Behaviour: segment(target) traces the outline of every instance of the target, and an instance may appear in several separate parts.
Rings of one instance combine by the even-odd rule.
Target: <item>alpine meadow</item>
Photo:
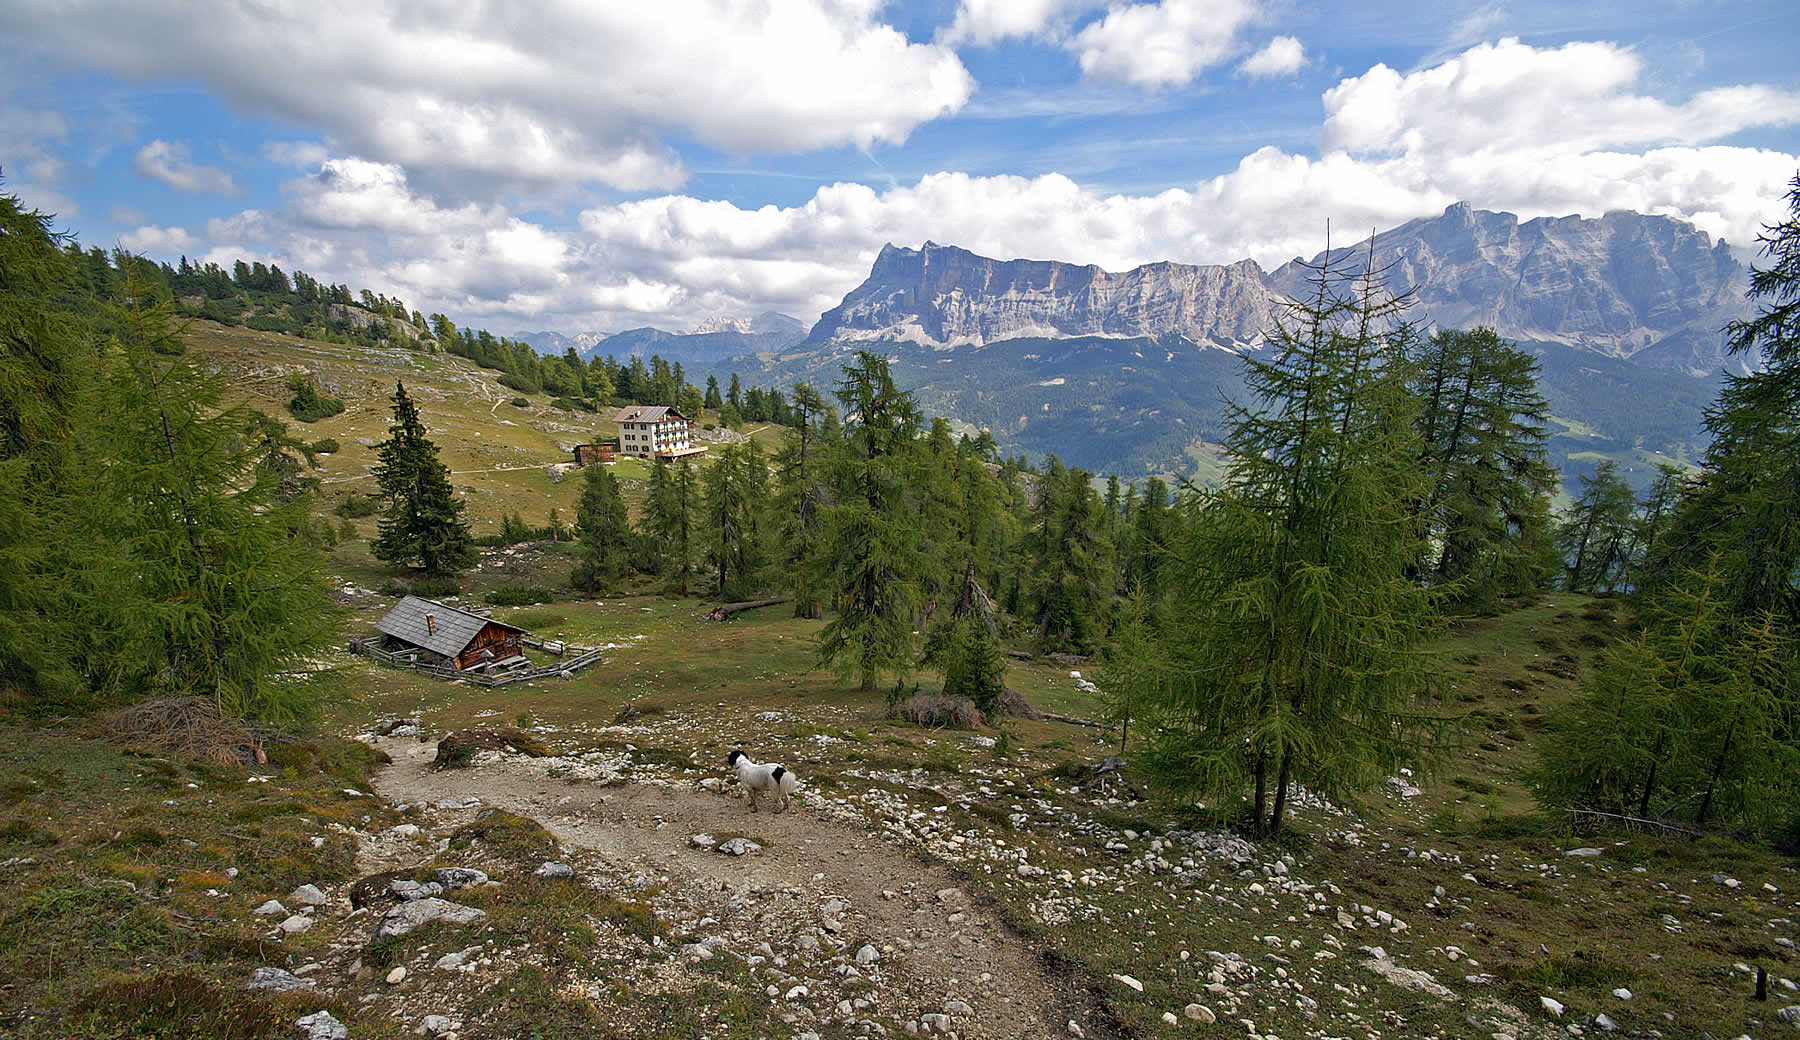
[[[1800,1032],[1800,125],[1800,20],[1744,0],[1567,11],[1525,4],[1339,12],[1253,0],[597,5],[362,4],[356,11],[22,0],[1,7],[0,252],[0,1038],[105,1040],[846,1040],[1768,1038]]]

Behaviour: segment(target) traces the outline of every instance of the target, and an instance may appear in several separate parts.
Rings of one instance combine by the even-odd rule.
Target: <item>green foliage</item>
[[[828,469],[837,498],[822,510],[816,586],[834,600],[840,612],[820,632],[819,661],[858,679],[862,690],[872,692],[882,671],[905,675],[913,665],[915,621],[929,562],[910,484],[913,444],[920,418],[910,396],[896,388],[885,359],[863,350],[845,370],[836,392],[847,420],[830,454]]]
[[[496,606],[525,606],[553,602],[556,596],[553,591],[542,587],[518,585],[504,585],[485,593],[484,599],[489,603]]]
[[[448,470],[439,459],[436,445],[427,438],[425,428],[402,383],[397,385],[390,437],[379,445],[375,478],[387,505],[376,540],[370,546],[371,555],[386,562],[417,567],[434,576],[453,575],[474,564],[477,555],[468,527],[462,516],[464,506],[451,487]]]
[[[341,517],[348,519],[364,518],[382,512],[381,502],[375,497],[365,496],[353,491],[336,507],[335,512]]]
[[[499,384],[524,394],[534,394],[543,392],[543,387],[536,381],[524,375],[508,372],[498,377]]]
[[[342,413],[346,407],[345,402],[339,398],[326,396],[319,393],[311,378],[303,374],[297,374],[289,382],[289,389],[294,393],[287,406],[291,414],[301,421],[310,423]]]
[[[1410,328],[1397,322],[1398,302],[1375,297],[1367,273],[1352,282],[1330,265],[1317,272],[1315,297],[1274,329],[1272,360],[1244,359],[1253,405],[1231,405],[1228,480],[1185,533],[1170,565],[1171,602],[1154,634],[1135,624],[1129,630],[1146,645],[1135,667],[1108,673],[1149,746],[1146,762],[1160,783],[1229,802],[1251,785],[1256,831],[1280,833],[1290,784],[1303,781],[1329,792],[1355,791],[1416,752],[1424,664],[1415,649],[1436,617],[1431,595],[1404,575],[1425,548],[1410,514],[1427,491],[1417,461],[1416,404],[1406,385]]]
[[[767,463],[756,440],[744,440],[721,451],[702,477],[701,535],[707,563],[716,575],[714,594],[723,599],[744,599],[759,589],[767,562],[762,514],[769,498]]]
[[[517,396],[509,399],[509,404],[518,408],[528,408],[531,402],[526,398],[521,396]]]
[[[1538,362],[1485,327],[1470,331],[1445,330],[1433,336],[1420,350],[1412,388],[1421,405],[1416,424],[1422,443],[1420,465],[1431,484],[1418,512],[1426,527],[1429,548],[1417,568],[1418,577],[1445,588],[1456,604],[1491,611],[1502,598],[1522,595],[1539,586],[1558,567],[1550,543],[1550,498],[1558,480],[1546,457],[1548,406],[1537,389]]]
[[[1789,194],[1791,216],[1762,237],[1770,266],[1753,268],[1749,296],[1764,302],[1757,317],[1733,323],[1728,332],[1733,353],[1759,353],[1760,371],[1730,379],[1705,421],[1714,438],[1703,471],[1690,481],[1668,472],[1661,473],[1630,536],[1642,561],[1634,577],[1642,631],[1636,641],[1609,654],[1588,684],[1585,698],[1562,723],[1562,738],[1547,749],[1539,785],[1548,803],[1686,817],[1702,824],[1717,816],[1772,834],[1792,826],[1792,808],[1800,795],[1800,638],[1800,526],[1793,519],[1800,506],[1800,179],[1798,175]],[[1608,560],[1615,536],[1596,554]]]
[[[1629,485],[1618,476],[1614,464],[1609,460],[1600,465],[1593,477],[1580,477],[1582,491],[1556,535],[1556,544],[1565,561],[1563,583],[1568,590],[1582,592],[1615,591],[1626,582],[1636,501]]]
[[[324,438],[311,443],[309,447],[312,453],[326,455],[338,453],[341,446],[335,438]]]
[[[608,588],[626,573],[629,566],[630,532],[626,508],[616,480],[604,466],[594,465],[583,470],[583,489],[577,508],[576,534],[584,548],[584,556],[572,571],[571,584],[591,595]]]
[[[674,462],[659,457],[653,464],[644,512],[641,519],[640,540],[654,564],[654,572],[666,574],[675,579],[683,596],[688,595],[693,571],[696,514],[699,492],[691,461],[685,458]]]

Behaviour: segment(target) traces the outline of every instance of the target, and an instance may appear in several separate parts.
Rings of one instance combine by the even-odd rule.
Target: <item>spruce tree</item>
[[[654,462],[641,523],[644,536],[661,562],[664,571],[678,584],[681,596],[689,595],[693,569],[694,528],[697,505],[697,485],[690,462],[686,458],[673,462],[660,457]]]
[[[389,504],[378,525],[378,536],[371,545],[371,554],[384,562],[416,567],[434,576],[453,575],[473,565],[478,555],[466,522],[462,518],[464,507],[451,486],[448,469],[439,459],[437,446],[427,437],[423,421],[401,382],[397,383],[389,438],[377,447],[378,463],[374,473],[380,493]]]
[[[1311,783],[1329,795],[1352,794],[1421,752],[1420,725],[1429,720],[1419,643],[1435,622],[1434,597],[1405,575],[1425,548],[1412,514],[1425,489],[1406,366],[1410,330],[1398,321],[1399,302],[1379,296],[1371,271],[1351,282],[1332,263],[1317,272],[1312,298],[1273,330],[1271,359],[1245,358],[1251,402],[1230,405],[1226,438],[1228,477],[1173,549],[1168,567],[1171,602],[1159,630],[1129,624],[1126,631],[1147,644],[1135,668],[1121,670],[1123,709],[1140,722],[1152,775],[1171,789],[1233,803],[1250,788],[1253,831],[1272,836],[1283,828],[1291,784]]]

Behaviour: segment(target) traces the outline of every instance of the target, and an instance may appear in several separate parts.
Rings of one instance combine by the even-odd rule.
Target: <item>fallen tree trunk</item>
[[[1007,656],[1015,659],[1027,661],[1033,660],[1033,655],[1025,651],[1008,649],[1003,651]]]
[[[1052,721],[1081,726],[1100,729],[1106,729],[1110,728],[1108,724],[1101,722],[1072,716],[1048,712],[1040,712],[1039,717],[1044,720]]]
[[[719,605],[708,612],[706,618],[715,621],[727,621],[737,614],[745,611],[774,605],[789,601],[785,596],[776,598]]]

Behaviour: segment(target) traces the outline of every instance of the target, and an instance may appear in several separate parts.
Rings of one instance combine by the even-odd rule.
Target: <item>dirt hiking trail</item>
[[[846,957],[868,943],[882,953],[879,962],[864,967],[884,1013],[906,1021],[954,1007],[955,1030],[960,1036],[1018,1040],[1069,1037],[1072,1019],[1091,1037],[1112,1035],[1106,1010],[1094,1008],[1085,986],[1064,976],[990,910],[974,902],[954,875],[848,824],[824,818],[797,800],[786,812],[751,812],[739,791],[715,792],[664,781],[602,784],[545,777],[542,763],[510,757],[467,769],[432,771],[435,744],[406,740],[380,741],[395,761],[375,778],[375,790],[394,803],[472,799],[538,821],[567,849],[585,852],[623,876],[645,876],[695,914],[712,918],[729,938],[724,949],[741,957],[765,943],[777,954],[837,948]],[[691,843],[701,833],[719,840],[745,835],[764,848],[738,858]]]

